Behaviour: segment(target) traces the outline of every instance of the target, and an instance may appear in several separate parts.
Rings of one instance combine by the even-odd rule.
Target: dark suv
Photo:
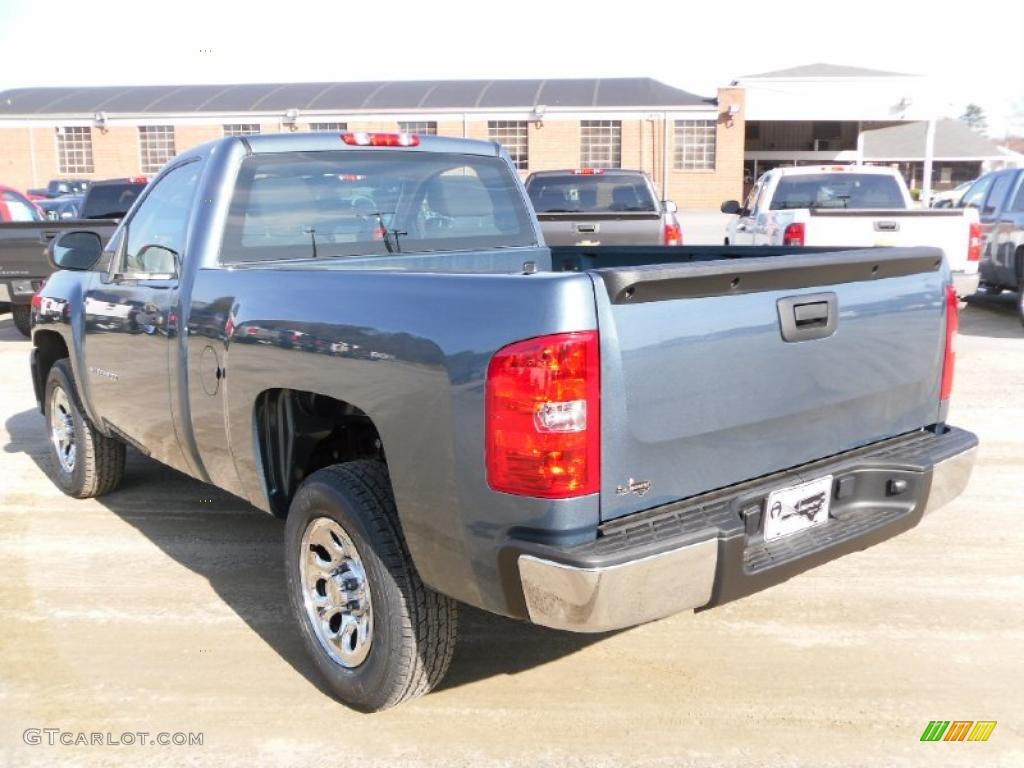
[[[1017,305],[1019,318],[1024,325],[1024,169],[1008,169],[989,173],[978,179],[965,194],[960,203],[962,207],[978,208],[983,238],[983,248],[979,271],[980,275],[979,292],[997,294],[1005,289],[1017,292]]]

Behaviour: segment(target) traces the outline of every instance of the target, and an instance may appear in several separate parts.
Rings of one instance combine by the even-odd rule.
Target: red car
[[[47,218],[39,207],[22,193],[11,187],[0,185],[0,222],[37,221],[42,221]]]

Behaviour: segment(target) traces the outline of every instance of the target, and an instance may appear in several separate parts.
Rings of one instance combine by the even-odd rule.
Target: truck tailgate
[[[658,213],[540,213],[537,217],[547,244],[554,246],[584,244],[599,245],[660,245],[663,241],[662,216]]]
[[[851,247],[908,247],[927,246],[943,249],[953,271],[973,273],[977,271],[977,262],[967,262],[971,221],[978,222],[975,209],[867,210],[811,209],[806,235],[805,245]]]
[[[598,303],[602,361],[602,519],[607,520],[777,471],[930,425],[939,420],[939,389],[944,348],[944,287],[949,275],[936,248],[848,251],[727,260],[704,263],[592,269]],[[803,325],[813,339],[785,341],[782,326],[802,304],[831,307],[833,331]]]

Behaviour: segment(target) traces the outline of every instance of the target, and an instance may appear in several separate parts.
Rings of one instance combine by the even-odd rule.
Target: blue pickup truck
[[[157,176],[106,244],[88,230],[66,233],[49,248],[57,271],[33,300],[31,373],[52,451],[55,483],[82,499],[116,491],[129,446],[284,519],[288,588],[294,615],[313,660],[338,699],[364,711],[380,710],[427,691],[443,678],[454,650],[459,602],[549,627],[578,632],[608,631],[730,601],[902,532],[963,491],[973,463],[976,436],[945,424],[953,371],[957,302],[941,252],[930,248],[848,250],[783,247],[545,247],[533,210],[505,152],[493,143],[404,134],[345,132],[226,138],[183,153]]]

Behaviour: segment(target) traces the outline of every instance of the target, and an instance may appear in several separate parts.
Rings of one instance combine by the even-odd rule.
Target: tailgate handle
[[[836,293],[831,292],[818,294],[796,296],[779,299],[777,303],[781,336],[785,342],[796,342],[828,337],[834,333],[838,322],[838,309]]]
[[[59,233],[59,231],[45,230],[40,233],[40,242],[44,244],[48,244],[50,240],[54,239]]]
[[[900,228],[899,223],[895,221],[875,221],[874,226],[875,230],[881,232],[897,232]]]
[[[576,224],[577,231],[583,233],[594,233],[598,231],[598,225],[593,223],[589,224],[582,224]]]

